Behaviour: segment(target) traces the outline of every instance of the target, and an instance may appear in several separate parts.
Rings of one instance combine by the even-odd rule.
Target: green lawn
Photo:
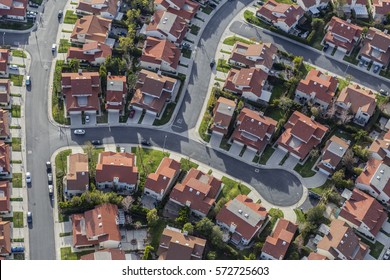
[[[67,53],[68,50],[71,45],[71,43],[66,39],[60,39],[60,43],[58,49],[58,53]]]
[[[229,151],[231,146],[231,144],[227,141],[230,139],[222,138],[220,145],[220,148],[225,149],[223,150]]]
[[[24,227],[23,216],[23,212],[19,212],[15,211],[13,213],[13,227],[16,228],[22,228]]]
[[[386,78],[390,79],[390,71],[388,70],[380,70],[380,75]]]
[[[229,55],[232,53],[223,49],[221,49],[220,52],[225,54],[229,54]]]
[[[71,236],[72,234],[72,232],[61,232],[59,235],[60,237]]]
[[[181,160],[180,161],[182,170],[187,171],[188,171],[192,168],[198,168],[199,165],[193,162],[186,158],[181,158]]]
[[[237,195],[242,194],[246,195],[250,193],[250,189],[244,185],[239,182],[235,181],[232,179],[224,176],[223,178],[222,176],[222,182],[224,185],[217,199],[217,201],[224,197],[228,200],[234,199]]]
[[[61,99],[62,94],[61,91],[62,91],[61,86],[61,79],[62,69],[64,62],[63,60],[57,60],[56,62],[54,75],[53,80],[52,101],[52,111],[53,117],[55,121],[61,124],[69,124],[69,119],[65,117],[64,112],[64,103]]]
[[[309,157],[303,165],[299,164],[296,165],[294,169],[296,171],[303,177],[311,177],[315,175],[316,173],[316,172],[312,170],[316,161],[317,161],[318,157]]]
[[[208,129],[210,122],[212,118],[209,112],[207,111],[206,111],[202,119],[201,123],[199,127],[199,134],[202,139],[206,142],[209,142],[211,137],[211,134],[208,133]]]
[[[363,243],[367,244],[370,248],[370,255],[376,259],[378,259],[384,247],[384,245],[378,241],[377,241],[374,243],[366,238],[359,234],[358,235],[361,239]]]
[[[265,115],[277,121],[278,121],[283,118],[284,118],[286,112],[280,108],[276,107],[278,108],[272,107],[268,107],[265,112]]]
[[[328,179],[322,186],[314,188],[310,188],[310,192],[311,191],[321,196],[325,194],[325,193],[329,191],[329,187],[330,188],[332,184],[331,180]]]
[[[13,57],[17,57],[26,58],[27,57],[24,51],[20,50],[12,50],[12,55]]]
[[[11,114],[13,118],[20,118],[21,116],[21,106],[19,105],[12,105],[11,110]]]
[[[10,74],[9,77],[14,86],[22,86],[23,84],[23,77],[25,76],[21,75],[15,74]]]
[[[158,126],[163,125],[167,123],[168,123],[171,118],[176,106],[176,103],[172,102],[167,105],[163,114],[160,119],[158,119],[156,118],[153,124],[153,125]]]
[[[290,4],[295,4],[293,1],[289,0],[274,0],[279,3]]]
[[[354,140],[353,136],[349,133],[340,129],[337,129],[334,134],[334,135],[338,137],[346,140],[350,140],[351,142],[351,144]]]
[[[15,188],[22,188],[22,173],[13,173],[12,176],[12,187]]]
[[[273,103],[271,102],[277,99],[280,99],[288,90],[284,84],[282,83],[275,85],[272,90],[272,93],[271,98],[269,103]]]
[[[60,171],[62,174],[66,174],[67,172],[67,156],[68,156],[73,153],[71,149],[67,149],[58,153],[55,159],[56,173],[57,175]]]
[[[286,154],[279,163],[279,165],[281,165],[282,166],[288,158],[290,155],[291,154],[287,153]]]
[[[160,218],[156,224],[156,225],[149,229],[150,239],[151,237],[150,243],[151,241],[150,245],[157,250],[158,246],[159,248],[160,240],[161,236],[163,231],[166,226],[166,222],[162,219]]]
[[[239,37],[235,36],[230,36],[232,37],[228,37],[224,39],[223,44],[224,44],[228,45],[233,46],[237,41],[240,42],[248,44],[252,44],[253,42],[249,40]]]
[[[94,252],[94,250],[91,250],[80,252],[75,253],[71,251],[71,247],[64,247],[60,249],[61,253],[61,260],[79,260],[81,256]]]
[[[226,60],[222,59],[218,59],[217,66],[216,68],[218,72],[219,71],[224,73],[228,73],[231,67],[227,62]]]
[[[276,217],[276,219],[280,218],[284,218],[284,214],[283,211],[277,208],[271,208],[268,212],[271,217],[275,219]]]
[[[21,138],[12,138],[12,150],[15,151],[21,151]]]
[[[339,93],[341,90],[348,86],[348,82],[344,79],[341,78],[337,78],[339,83],[338,88]]]
[[[67,10],[65,15],[64,22],[66,24],[75,24],[78,18],[76,14],[72,11],[71,10]]]
[[[261,156],[260,155],[259,163],[265,165],[274,152],[275,150],[275,149],[271,147],[273,146],[267,145]]]
[[[198,35],[200,28],[199,26],[193,24],[193,25],[190,26],[190,33],[196,36],[197,35]]]
[[[214,10],[208,5],[206,6],[201,8],[201,11],[206,14],[208,15]]]
[[[74,31],[70,30],[62,29],[61,31],[64,33],[71,33]]]
[[[183,57],[190,59],[191,58],[192,50],[188,49],[184,49],[184,47],[181,51],[183,55]]]
[[[137,160],[137,166],[140,173],[143,173],[147,175],[155,172],[162,159],[165,157],[169,157],[169,153],[165,152],[165,153],[159,150],[149,149],[146,148],[132,147],[131,152],[135,154],[136,154]]]
[[[23,198],[21,197],[12,197],[11,196],[10,201],[21,202],[23,201]]]
[[[297,222],[301,224],[305,223],[306,221],[305,215],[302,210],[298,209],[294,209],[294,211],[297,217]]]
[[[349,55],[345,55],[343,59],[343,60],[353,64],[358,66],[359,60],[357,57],[360,50],[360,48],[354,48],[353,52]]]

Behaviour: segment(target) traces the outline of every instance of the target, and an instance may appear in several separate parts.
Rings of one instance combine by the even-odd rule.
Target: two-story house
[[[0,140],[8,142],[11,142],[11,138],[10,125],[10,119],[11,115],[10,115],[9,111],[1,109],[0,110]]]
[[[82,214],[73,214],[71,217],[72,225],[73,247],[79,249],[79,248],[94,247],[99,249],[110,248],[118,248],[121,243],[121,235],[119,229],[118,209],[117,205],[105,203],[97,206],[93,209],[85,212]]]
[[[376,101],[374,92],[372,90],[363,88],[356,84],[352,84],[343,89],[339,95],[335,103],[337,108],[336,117],[341,116],[345,110],[353,114],[354,119],[353,120],[357,125],[365,126],[371,117],[374,113],[376,108]]]
[[[325,9],[328,5],[330,1],[331,0],[297,0],[296,4],[297,3],[306,13],[307,11],[309,12],[313,15],[315,15],[319,14],[320,10],[321,10]]]
[[[304,15],[304,10],[300,6],[296,5],[286,4],[282,3],[278,3],[274,0],[270,0],[267,2],[256,11],[256,16],[267,23],[271,24],[276,27],[288,33],[297,25],[299,21]]]
[[[369,195],[357,189],[354,189],[349,198],[343,205],[339,214],[338,219],[345,221],[349,226],[355,229],[365,235],[373,239],[376,237],[385,222],[388,218],[387,213],[384,208],[376,199]]]
[[[244,67],[248,68],[252,67],[259,68],[268,73],[277,59],[277,48],[274,44],[270,43],[266,43],[256,44],[258,43],[248,44],[237,41],[234,46],[231,55],[228,60],[228,63],[238,67]]]
[[[377,159],[371,158],[367,163],[362,173],[357,178],[355,183],[357,188],[366,192],[384,204],[390,206],[390,167],[382,161]]]
[[[10,200],[11,194],[10,185],[9,181],[7,181],[3,180],[5,181],[0,181],[0,214],[7,214],[11,212],[11,207]]]
[[[26,19],[27,5],[27,0],[1,0],[0,3],[0,16],[3,17],[14,20],[24,21]]]
[[[327,109],[329,105],[333,100],[338,84],[338,79],[332,76],[327,75],[316,69],[310,70],[305,79],[300,81],[296,90],[295,95],[295,101],[296,101],[302,104],[309,102],[314,106],[318,107],[323,111]]]
[[[326,28],[326,34],[322,42],[327,44],[331,47],[337,47],[337,50],[347,53],[347,54],[351,52],[354,48],[360,41],[363,29],[362,27],[356,25],[351,23],[350,20],[345,21],[337,17],[333,16]]]
[[[386,138],[382,139],[375,139],[370,146],[368,150],[369,150],[371,158],[382,160],[387,164],[390,164],[390,138]]]
[[[8,71],[9,56],[10,54],[8,49],[0,49],[0,75],[7,75]]]
[[[76,8],[76,13],[79,15],[98,15],[104,18],[110,19],[114,19],[116,16],[118,14],[121,2],[120,0],[80,0],[78,5]]]
[[[11,84],[9,79],[1,79],[0,82],[0,106],[5,108],[10,109],[11,108],[11,104],[10,91]]]
[[[75,195],[80,195],[89,189],[89,175],[88,158],[87,154],[78,153],[72,154],[67,157],[67,173],[64,179],[64,195],[66,198],[70,198]]]
[[[264,116],[263,112],[259,112],[251,110],[247,108],[243,108],[237,118],[236,126],[231,138],[231,141],[242,146],[246,145],[247,148],[256,152],[262,153],[267,144],[269,143],[276,128],[277,122],[271,118]]]
[[[194,17],[199,10],[200,5],[197,3],[193,1],[189,0],[154,0],[154,10],[157,11],[161,10],[164,11],[174,14],[184,19],[189,23]]]
[[[167,193],[172,187],[179,175],[181,170],[181,166],[180,162],[170,158],[164,157],[160,163],[155,173],[148,174],[144,187],[144,194],[149,195],[155,198],[159,201],[161,201]]]
[[[103,43],[93,42],[84,44],[81,48],[75,47],[69,47],[67,54],[67,60],[74,59],[78,59],[82,62],[86,62],[92,65],[97,66],[102,64],[105,62],[107,57],[112,55],[112,51],[111,47]]]
[[[229,72],[223,88],[225,90],[241,96],[252,101],[257,102],[261,101],[265,102],[269,101],[272,94],[270,90],[267,82],[268,74],[262,70],[258,68],[243,68],[239,70],[232,68]]]
[[[89,260],[87,261],[95,260],[99,260],[97,261],[104,260],[121,260],[125,261],[126,259],[126,255],[124,250],[112,248],[110,249],[104,249],[91,253],[84,255],[80,256],[80,260]]]
[[[372,15],[375,21],[381,22],[386,19],[386,15],[390,13],[390,0],[372,0],[372,6],[371,4],[372,10]]]
[[[205,217],[208,213],[213,205],[221,189],[222,183],[221,181],[210,175],[206,174],[199,170],[192,168],[182,182],[177,184],[172,190],[170,197],[170,201],[177,204],[181,206],[185,206],[189,207],[192,213],[200,217]]]
[[[282,134],[277,140],[278,148],[284,151],[289,152],[293,156],[297,158],[302,161],[306,158],[310,151],[319,145],[327,132],[328,128],[321,124],[315,121],[314,118],[311,118],[297,111],[295,111],[291,116],[287,122],[284,127],[285,130]]]
[[[181,53],[179,48],[168,40],[162,40],[151,37],[148,37],[145,41],[144,47],[142,53],[140,60],[140,66],[146,69],[156,71],[160,70],[162,71],[176,73]]]
[[[239,195],[225,204],[216,217],[216,224],[225,230],[229,232],[231,242],[236,245],[241,244],[245,246],[249,244],[254,237],[260,233],[268,214],[266,210],[261,204],[253,202],[254,201],[245,195]]]
[[[107,79],[106,98],[106,102],[105,107],[108,112],[108,121],[114,123],[119,122],[119,115],[126,113],[124,109],[126,102],[128,90],[126,80],[126,76],[114,76],[108,73]]]
[[[367,6],[369,6],[369,4],[367,0],[346,0],[344,5],[343,7],[343,11],[348,14],[351,14],[353,10],[357,18],[367,18],[369,17],[369,13],[367,9]]]
[[[320,160],[317,165],[319,171],[323,173],[328,176],[334,173],[337,167],[341,161],[349,147],[350,141],[345,140],[334,135],[328,141],[322,152]]]
[[[322,239],[318,242],[317,247],[317,253],[326,257],[330,260],[363,260],[365,256],[368,252],[369,248],[366,244],[362,243],[356,235],[351,227],[349,227],[347,223],[338,219],[334,219],[331,223],[330,227],[328,231]]]
[[[175,95],[177,84],[177,80],[173,78],[166,76],[161,75],[161,72],[157,73],[149,71],[143,69],[139,74],[134,95],[130,103],[132,108],[142,111],[142,110],[146,110],[146,113],[152,116],[157,117],[161,117],[167,105],[170,101],[175,99]]]
[[[3,221],[0,217],[0,256],[1,256],[5,257],[10,255],[12,251],[11,250],[11,236],[12,238],[11,229],[11,222],[9,221]]]
[[[212,132],[219,135],[226,136],[228,133],[229,127],[231,123],[231,121],[233,117],[236,106],[236,102],[223,97],[219,97],[215,106],[213,110],[213,121],[211,127]]]
[[[186,21],[181,17],[166,11],[162,10],[157,10],[152,17],[150,23],[146,28],[145,35],[148,36],[157,38],[163,40],[167,40],[178,45],[180,45],[184,38],[186,34],[188,29],[188,25]]]
[[[100,17],[93,15],[89,15],[81,18],[76,21],[74,28],[70,37],[70,41],[74,43],[83,44],[93,42],[97,42],[101,44],[106,44],[110,45],[107,40],[109,32],[111,28],[111,20]]]
[[[10,177],[10,176],[12,173],[11,168],[10,157],[11,153],[10,146],[3,141],[0,141],[0,177]]]
[[[390,60],[390,35],[379,30],[375,28],[371,27],[368,31],[364,39],[362,44],[362,48],[360,49],[359,56],[362,60],[373,63],[372,67],[375,67],[377,65],[382,68],[388,67]]]

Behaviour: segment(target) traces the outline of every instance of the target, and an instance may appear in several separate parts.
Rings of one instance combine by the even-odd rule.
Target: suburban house
[[[231,138],[231,141],[238,144],[243,146],[246,145],[248,149],[261,153],[270,141],[274,132],[276,128],[277,122],[271,118],[264,116],[263,112],[259,112],[251,110],[248,108],[243,108],[237,118],[236,126]]]
[[[97,206],[93,209],[81,214],[73,214],[71,217],[72,225],[73,245],[75,248],[92,247],[97,247],[100,249],[107,248],[119,248],[121,241],[121,235],[119,229],[118,209],[117,205],[105,203]]]
[[[84,44],[81,48],[75,47],[69,47],[67,54],[67,60],[74,59],[79,59],[83,63],[89,63],[94,66],[100,65],[104,63],[107,57],[112,55],[112,51],[111,47],[103,43],[99,43],[95,41]]]
[[[350,145],[350,141],[345,140],[334,135],[328,140],[322,152],[321,158],[317,165],[319,171],[323,173],[328,176],[333,174],[344,156]]]
[[[106,102],[105,107],[108,112],[109,116],[109,121],[111,121],[111,115],[114,120],[119,121],[119,115],[124,114],[127,95],[128,89],[127,87],[126,76],[113,76],[109,73],[107,77],[106,98]]]
[[[375,139],[369,148],[370,156],[375,159],[382,160],[387,164],[390,164],[390,139],[386,139],[378,140],[380,139]]]
[[[179,16],[163,10],[157,10],[152,17],[150,23],[146,28],[145,35],[157,38],[164,40],[169,40],[169,41],[178,45],[181,43],[187,33],[188,27],[187,21]]]
[[[9,109],[11,106],[10,94],[10,90],[11,84],[9,79],[1,79],[0,82],[0,105],[1,107],[5,107]]]
[[[76,8],[76,13],[80,15],[99,15],[104,18],[110,19],[114,19],[119,11],[120,6],[121,2],[118,0],[80,0],[78,5]]]
[[[337,108],[336,116],[343,117],[343,111],[351,112],[354,118],[353,120],[357,125],[365,126],[371,117],[374,113],[376,108],[376,103],[375,94],[372,90],[363,88],[356,84],[352,84],[343,89],[339,95],[335,103]]]
[[[292,241],[298,227],[297,225],[287,220],[283,219],[279,219],[276,226],[273,231],[272,235],[268,236],[265,241],[263,246],[260,258],[268,260],[283,260]]]
[[[0,49],[0,73],[1,75],[5,75],[8,73],[7,69],[8,71],[9,54],[9,50],[7,49]]]
[[[105,249],[101,250],[88,254],[84,255],[80,257],[80,260],[126,260],[126,256],[124,251],[120,249],[116,249],[110,248],[112,249]]]
[[[267,82],[268,74],[262,70],[257,68],[243,68],[239,70],[232,68],[229,72],[223,88],[225,90],[241,96],[252,101],[256,102],[260,101],[267,102],[269,101],[272,93],[270,87]]]
[[[1,109],[0,110],[0,140],[7,141],[11,141],[10,124],[10,115],[9,111]]]
[[[94,115],[98,112],[100,112],[100,102],[99,98],[100,90],[100,76],[98,72],[83,72],[79,69],[78,73],[62,73],[62,78],[61,82],[63,95],[65,98],[66,109],[67,115],[71,117],[71,121],[78,119],[78,122],[80,122],[82,113],[87,114]]]
[[[3,221],[0,217],[0,256],[9,256],[11,253],[11,222],[9,221]]]
[[[173,189],[170,195],[170,201],[171,201],[182,206],[186,206],[190,208],[192,213],[196,215],[201,217],[205,217],[208,213],[213,205],[219,193],[221,188],[222,182],[214,177],[196,169],[192,168],[182,182],[177,184]]]
[[[356,235],[351,227],[349,227],[347,223],[338,219],[334,219],[331,223],[330,227],[323,238],[318,242],[317,247],[317,253],[326,257],[331,260],[363,260],[365,256],[368,252],[368,246],[361,242],[359,238]]]
[[[287,122],[284,127],[285,130],[282,134],[277,141],[278,148],[284,151],[289,152],[293,156],[297,158],[302,161],[306,158],[310,151],[319,145],[327,132],[328,128],[321,124],[315,121],[314,118],[311,118],[297,111],[295,111],[291,116]]]
[[[14,20],[18,20],[22,21],[25,20],[26,16],[27,6],[27,0],[0,0],[0,17],[3,17]]]
[[[369,4],[367,0],[346,0],[344,5],[343,8],[344,12],[347,13],[352,13],[352,9],[356,15],[357,18],[367,18],[369,17],[369,13],[367,9],[367,5],[369,5]]]
[[[378,200],[383,203],[389,206],[390,204],[390,167],[381,161],[376,159],[372,158],[367,163],[363,171],[356,180],[356,187],[361,190],[365,191]]]
[[[98,162],[96,168],[96,177],[95,179],[97,188],[101,189],[105,189],[110,188],[122,193],[123,192],[135,192],[137,188],[138,180],[138,169],[136,165],[136,155],[129,153],[101,152],[99,155]]]
[[[11,156],[10,146],[3,141],[0,141],[0,177],[6,177],[10,176],[12,172],[11,173],[10,154]]]
[[[223,97],[219,97],[217,101],[216,105],[213,110],[213,121],[210,129],[211,129],[213,133],[220,135],[225,136],[228,134],[228,130],[236,108],[236,102]]]
[[[180,229],[175,228],[167,226],[164,230],[161,236],[159,246],[157,251],[157,255],[159,256],[158,260],[202,260],[202,258],[206,243],[206,240],[196,237],[190,235],[186,232],[182,233]]]
[[[296,2],[305,12],[309,11],[310,13],[314,15],[319,14],[320,10],[321,10],[325,9],[328,5],[330,1],[331,0],[297,0],[297,2]]]
[[[87,154],[78,153],[74,154],[70,154],[67,158],[67,173],[64,182],[64,193],[65,197],[71,197],[75,195],[80,195],[89,189],[89,175],[88,158]]]
[[[97,42],[101,44],[106,43],[111,26],[111,20],[96,16],[92,15],[88,15],[81,18],[76,21],[73,31],[69,40],[73,43],[86,44],[84,43]]]
[[[299,21],[304,15],[304,10],[300,6],[296,5],[286,4],[282,3],[278,3],[273,0],[267,2],[257,10],[256,15],[258,17],[262,20],[288,33],[297,25]]]
[[[390,0],[372,0],[372,6],[371,4],[373,18],[377,21],[381,22],[385,19],[386,15],[390,13]]]
[[[197,3],[193,1],[189,0],[155,0],[154,3],[154,11],[166,11],[172,14],[174,14],[184,19],[189,23],[194,17],[199,10],[200,5]]]
[[[368,31],[363,41],[362,46],[359,53],[360,58],[365,61],[373,63],[372,67],[375,67],[377,65],[382,68],[388,67],[390,60],[390,35],[379,30],[375,28],[371,27]],[[389,13],[390,11],[390,1],[389,3]]]
[[[265,43],[257,44],[259,43],[248,44],[237,41],[234,46],[231,55],[228,60],[228,63],[238,67],[244,67],[248,68],[252,67],[259,68],[268,73],[272,67],[277,58],[277,48],[274,44],[270,43]]]
[[[169,191],[172,187],[179,175],[181,170],[181,163],[168,157],[164,157],[160,163],[155,173],[148,174],[144,187],[144,194],[149,195],[155,198],[159,201],[161,201]]]
[[[307,258],[304,260],[328,260],[328,258],[327,257],[317,253],[313,252],[311,252]]]
[[[10,188],[9,181],[0,181],[0,214],[6,214],[10,213],[11,209],[10,200],[11,192]]]
[[[173,78],[166,76],[161,75],[161,72],[156,73],[142,69],[139,73],[134,95],[130,103],[132,108],[140,111],[145,110],[149,114],[156,117],[160,117],[164,111],[167,105],[171,101],[176,98],[177,80]]]
[[[255,235],[259,234],[268,215],[266,210],[261,204],[253,202],[253,200],[246,196],[247,195],[239,195],[225,204],[216,217],[216,224],[230,233],[230,241],[236,245],[241,244],[245,246],[249,244]]]
[[[362,34],[363,28],[351,23],[349,20],[347,21],[341,19],[335,16],[333,16],[326,28],[326,34],[324,38],[323,42],[328,44],[331,47],[337,47],[337,50],[349,54],[353,49],[359,42]]]
[[[332,76],[327,75],[316,69],[311,69],[308,73],[305,79],[300,81],[296,90],[295,95],[295,101],[305,105],[308,102],[315,106],[319,107],[323,111],[327,109],[329,105],[333,100],[338,84],[338,79]]]
[[[357,189],[354,189],[350,197],[344,204],[339,214],[338,219],[345,221],[350,227],[355,229],[365,235],[373,239],[376,237],[385,222],[388,218],[387,213],[384,208],[376,199],[369,195]]]
[[[168,40],[162,40],[151,37],[148,37],[145,41],[145,43],[140,60],[140,66],[143,68],[156,71],[158,70],[175,73],[178,66],[181,53],[179,48]]]

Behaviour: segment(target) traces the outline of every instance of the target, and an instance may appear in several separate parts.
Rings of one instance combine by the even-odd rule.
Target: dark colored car
[[[214,9],[218,6],[217,5],[213,3],[210,3],[209,6]]]
[[[323,50],[324,52],[329,48],[329,44],[326,43],[324,46]]]
[[[58,18],[61,19],[63,15],[63,11],[61,10],[59,10],[58,14]]]
[[[210,67],[213,68],[215,65],[215,60],[213,59],[210,63]]]
[[[373,70],[374,73],[377,73],[380,69],[381,67],[379,65],[375,65],[374,69]]]
[[[147,146],[151,146],[151,142],[145,139],[142,139],[141,142],[141,144]]]
[[[265,5],[264,4],[264,2],[262,1],[257,1],[257,4],[261,6]]]
[[[49,161],[47,162],[46,163],[46,168],[48,173],[51,173],[52,167],[51,166],[51,162]]]
[[[99,145],[101,145],[101,141],[99,140],[92,140],[91,143],[96,146]]]
[[[30,1],[29,4],[29,6],[34,8],[38,8],[40,6],[38,4]]]
[[[135,110],[133,109],[131,110],[130,110],[129,114],[129,118],[133,118],[135,114]]]

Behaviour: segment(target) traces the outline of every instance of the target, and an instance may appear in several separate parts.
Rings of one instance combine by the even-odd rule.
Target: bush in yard
[[[209,251],[207,255],[207,260],[216,260],[217,255],[215,251]]]
[[[370,153],[368,149],[364,149],[362,146],[358,145],[354,145],[353,147],[353,151],[355,154],[357,156],[364,161],[367,161],[369,159]]]
[[[152,253],[154,250],[155,249],[151,246],[149,245],[145,247],[144,254],[142,258],[142,260],[152,260]]]
[[[149,210],[146,216],[146,217],[148,224],[149,227],[152,227],[157,224],[158,220],[159,222],[159,217],[157,213],[157,209],[155,208],[150,210]]]
[[[190,210],[190,208],[186,206],[187,207],[182,207],[179,212],[179,216],[175,219],[175,223],[180,227],[181,227],[185,226],[183,225],[189,222]]]
[[[354,167],[353,169],[353,173],[358,176],[363,172],[363,169],[362,168]]]
[[[193,235],[194,227],[191,223],[187,222],[189,223],[184,224],[183,228],[183,232],[186,232],[191,235],[192,233]]]
[[[213,228],[214,224],[209,218],[205,217],[206,218],[203,218],[195,224],[195,228],[202,236],[207,237],[211,235]]]

